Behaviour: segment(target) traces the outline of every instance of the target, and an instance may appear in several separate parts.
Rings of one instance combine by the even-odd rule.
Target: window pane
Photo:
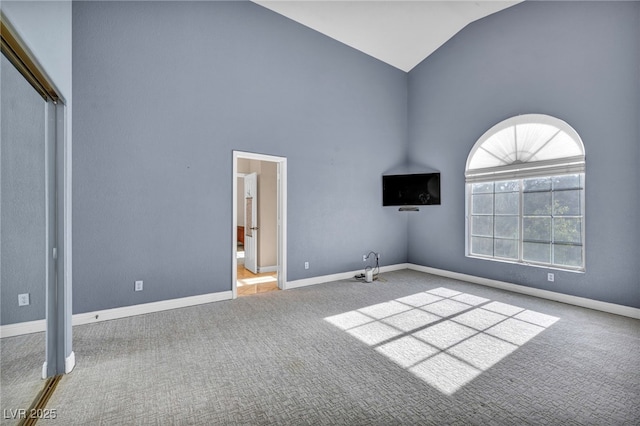
[[[562,265],[578,267],[582,266],[582,246],[559,245],[554,245],[554,259],[553,263],[558,265]]]
[[[547,263],[550,263],[551,257],[551,244],[537,243],[533,243],[525,242],[523,245],[523,260]]]
[[[475,237],[471,237],[471,253],[474,254],[493,256],[493,238]]]
[[[553,224],[554,236],[554,242],[576,243],[580,244],[582,242],[581,235],[581,219],[577,218],[554,218]]]
[[[493,181],[488,183],[477,183],[472,185],[472,193],[476,194],[477,193],[492,193],[494,185]]]
[[[525,217],[523,220],[523,240],[528,241],[534,241],[551,242],[551,218],[531,218]]]
[[[472,229],[471,234],[474,236],[493,236],[493,216],[472,216]]]
[[[519,193],[495,193],[495,214],[519,214]]]
[[[518,259],[518,241],[509,239],[495,239],[495,256],[505,258],[514,259]]]
[[[495,216],[495,237],[514,238],[518,238],[518,226],[519,216]]]
[[[519,190],[519,181],[517,180],[513,180],[509,181],[500,181],[495,183],[495,192],[518,192]]]
[[[542,177],[540,178],[532,178],[523,180],[523,188],[524,192],[537,191],[551,190],[551,178],[547,177]]]
[[[566,190],[562,191],[558,191],[554,192],[554,198],[553,215],[581,215],[581,207],[580,200],[581,190]]]
[[[471,193],[470,254],[523,262],[533,262],[564,267],[579,268],[583,266],[584,251],[582,230],[583,216],[584,174],[572,174],[559,176],[470,184]]]
[[[472,197],[472,214],[493,214],[493,194],[473,194]]]
[[[525,215],[551,215],[551,192],[540,192],[536,193],[523,193],[523,207]]]
[[[552,178],[553,184],[554,189],[577,189],[582,188],[581,181],[581,174],[574,174],[572,175],[556,176]]]

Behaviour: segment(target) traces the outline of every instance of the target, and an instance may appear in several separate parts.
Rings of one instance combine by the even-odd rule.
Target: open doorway
[[[232,284],[233,297],[254,294],[286,288],[286,164],[286,158],[245,152],[233,151],[233,215]]]
[[[238,296],[244,296],[278,290],[277,275],[277,163],[239,158],[237,166],[237,255],[237,274],[236,283]]]

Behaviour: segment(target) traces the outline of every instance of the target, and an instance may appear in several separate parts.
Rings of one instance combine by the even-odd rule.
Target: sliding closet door
[[[40,324],[46,322],[47,280],[55,279],[55,264],[52,260],[50,251],[55,242],[55,146],[50,146],[56,142],[47,135],[50,131],[48,105],[7,59],[2,54],[0,66],[0,123],[1,127],[0,162],[1,171],[0,176],[0,280],[0,319],[2,326]],[[1,343],[1,381],[2,407],[6,410],[27,409],[43,386],[42,371],[46,356],[45,332],[40,332],[12,337],[3,337]]]

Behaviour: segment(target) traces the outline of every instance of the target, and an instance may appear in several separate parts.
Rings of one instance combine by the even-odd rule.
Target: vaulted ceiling
[[[518,3],[522,1],[492,0],[465,1],[461,0],[444,0],[440,1],[424,0],[405,1],[393,0],[368,1],[364,0],[332,0],[324,1],[302,0],[287,1],[273,0],[252,0],[256,3],[402,70],[408,72],[468,24],[474,21]]]

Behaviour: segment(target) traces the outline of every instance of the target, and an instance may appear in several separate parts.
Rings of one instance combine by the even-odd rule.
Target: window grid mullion
[[[586,182],[584,181],[586,177],[585,175],[580,175],[579,182],[581,189],[579,193],[580,202],[581,224],[581,241],[582,245],[581,256],[581,263],[584,267],[586,263],[585,252],[585,233],[586,229],[585,224],[585,194],[586,196],[585,190]]]
[[[519,221],[519,238],[518,251],[519,249],[518,258],[518,262],[524,262],[523,256],[524,234],[524,180],[519,178],[519,204],[518,209],[520,218]]]
[[[554,184],[552,179],[551,198],[550,212],[551,222],[551,228],[550,230],[551,234],[550,241],[551,245],[550,249],[550,261],[549,259],[551,265],[555,265],[555,216],[554,212],[555,206],[555,201]]]
[[[494,181],[493,188],[493,194],[492,217],[493,215],[492,225],[493,229],[492,230],[492,237],[493,241],[492,248],[493,248],[492,253],[492,257],[496,258],[496,185]]]

